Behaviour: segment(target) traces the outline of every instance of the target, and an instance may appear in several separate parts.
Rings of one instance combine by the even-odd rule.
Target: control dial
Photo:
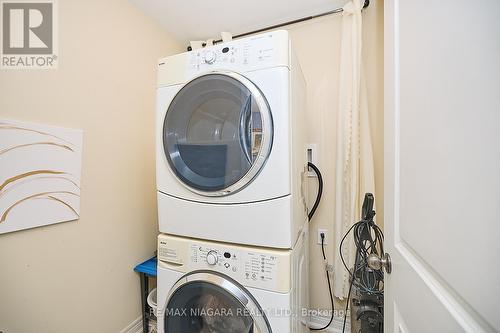
[[[207,51],[204,56],[204,59],[207,64],[211,64],[215,62],[216,58],[216,53],[213,51]]]
[[[207,253],[206,258],[206,262],[210,265],[215,265],[218,261],[217,251],[211,250]]]

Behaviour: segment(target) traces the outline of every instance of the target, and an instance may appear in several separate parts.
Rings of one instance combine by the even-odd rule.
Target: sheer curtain
[[[362,74],[361,52],[362,48],[362,18],[361,11],[363,4],[363,0],[352,0],[343,7],[341,50],[340,58],[339,101],[337,140],[336,175],[336,207],[334,224],[335,242],[336,246],[335,255],[334,293],[336,297],[346,298],[349,286],[349,275],[342,263],[338,249],[342,237],[352,225],[360,219],[362,203],[366,192],[374,193],[375,188],[374,182],[373,156],[365,84]],[[344,242],[342,250],[347,265],[350,269],[354,263],[354,245],[350,234]]]

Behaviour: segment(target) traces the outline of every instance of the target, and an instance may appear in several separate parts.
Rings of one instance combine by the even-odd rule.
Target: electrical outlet
[[[306,156],[307,162],[310,162],[316,165],[317,165],[317,148],[316,144],[308,144],[306,147]],[[308,175],[308,177],[316,177],[316,174],[309,168],[307,175]]]
[[[323,233],[325,237],[324,236],[324,240],[323,244],[326,245],[328,244],[327,239],[327,230],[325,229],[318,229],[317,232],[317,244],[320,245],[322,244],[321,234]]]

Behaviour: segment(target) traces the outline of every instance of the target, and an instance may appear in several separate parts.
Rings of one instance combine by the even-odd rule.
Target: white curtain
[[[362,203],[366,192],[374,193],[374,180],[373,157],[365,84],[361,73],[362,69],[361,57],[362,45],[362,17],[361,12],[363,0],[352,0],[343,7],[339,84],[339,107],[337,137],[336,177],[336,206],[334,226],[336,250],[335,254],[334,295],[342,299],[347,297],[349,285],[349,274],[343,266],[338,249],[342,237],[352,225],[360,219]],[[344,241],[342,252],[349,268],[353,267],[355,250],[351,234]]]

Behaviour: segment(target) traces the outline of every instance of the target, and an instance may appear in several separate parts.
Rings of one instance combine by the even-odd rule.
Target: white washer
[[[201,333],[206,332],[293,333],[310,332],[307,328],[308,291],[307,232],[303,230],[293,250],[275,249],[241,246],[161,234],[158,238],[158,278],[157,282],[158,332],[162,333],[181,332]]]
[[[157,113],[157,183],[160,232],[204,239],[281,248],[292,248],[300,229],[307,220],[306,203],[306,149],[305,82],[286,31],[276,31],[172,56],[160,60],[158,68]]]

